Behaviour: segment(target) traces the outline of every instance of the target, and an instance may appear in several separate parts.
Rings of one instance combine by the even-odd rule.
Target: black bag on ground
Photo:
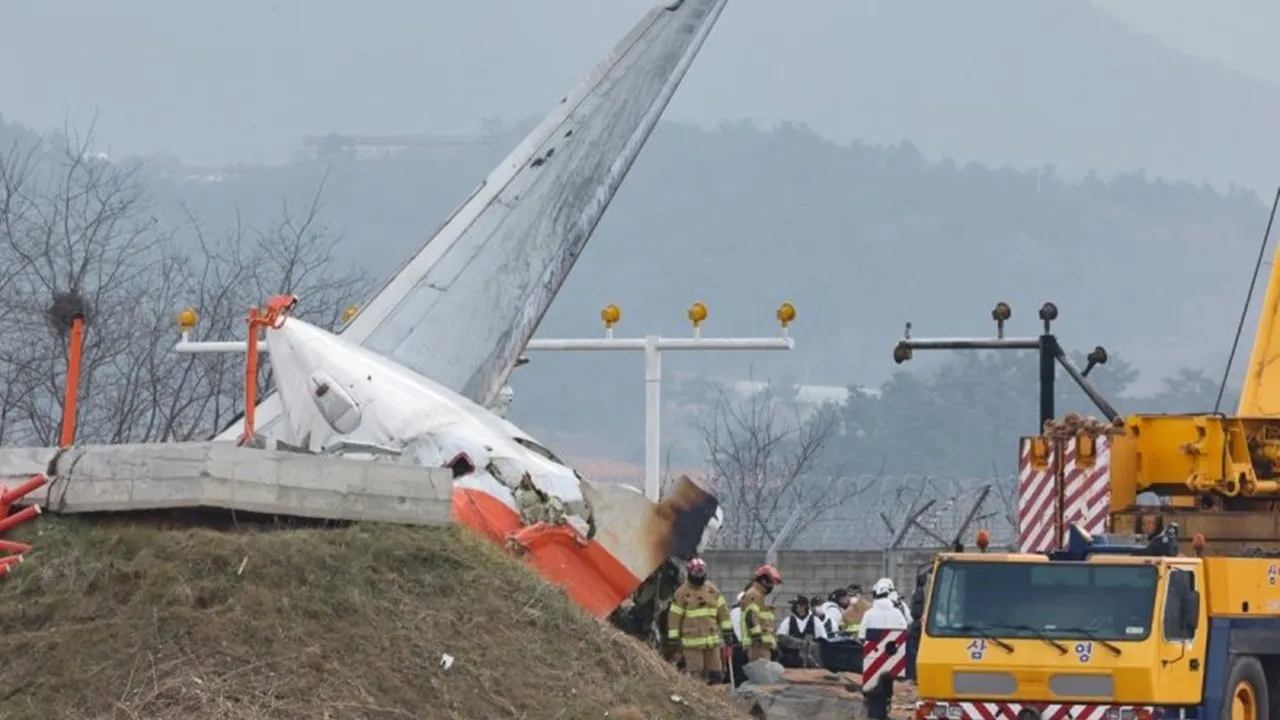
[[[856,639],[850,638],[820,641],[821,662],[824,668],[832,672],[851,672],[860,673],[862,669],[862,643]]]

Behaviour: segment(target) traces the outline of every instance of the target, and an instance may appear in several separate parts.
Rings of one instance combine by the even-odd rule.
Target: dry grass
[[[490,545],[459,530],[365,525],[342,529],[259,531],[163,530],[141,525],[103,525],[47,518],[35,524],[36,548],[22,567],[0,583],[0,719],[111,718],[255,720],[305,718],[555,718],[743,718],[723,693],[678,677],[651,652],[579,611],[566,597]],[[443,652],[456,658],[451,670],[439,667]]]

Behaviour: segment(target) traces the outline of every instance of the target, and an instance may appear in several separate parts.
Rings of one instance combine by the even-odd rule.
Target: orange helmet
[[[706,562],[700,558],[694,558],[689,560],[686,567],[686,572],[690,577],[705,576],[707,572]]]
[[[753,577],[758,580],[765,579],[769,580],[774,585],[782,584],[782,578],[779,572],[774,566],[766,564],[758,568],[755,572]]]

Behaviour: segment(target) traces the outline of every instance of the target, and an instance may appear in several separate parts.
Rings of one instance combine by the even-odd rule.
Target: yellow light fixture
[[[797,314],[795,306],[789,302],[785,302],[776,310],[776,317],[783,329],[788,328],[791,323],[795,321]]]
[[[188,307],[177,314],[177,322],[180,328],[183,333],[188,333],[194,328],[198,321],[198,315],[194,308]]]
[[[708,310],[705,304],[701,302],[695,302],[689,309],[687,313],[688,318],[695,328],[699,328],[702,323],[708,318]]]
[[[620,322],[621,316],[620,308],[613,304],[609,304],[601,310],[600,317],[606,328],[611,330],[616,324]]]

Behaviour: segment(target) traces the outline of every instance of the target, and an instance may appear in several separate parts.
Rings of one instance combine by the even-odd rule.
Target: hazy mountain
[[[792,3],[764,3],[752,7],[752,21],[779,28],[765,44],[727,31],[707,53],[713,67],[699,67],[693,82],[737,68],[736,82],[709,89],[699,102],[734,107],[733,98],[754,91],[765,95],[778,110],[767,118],[804,119],[831,137],[893,142],[907,138],[929,154],[1032,167],[1047,162],[1072,173],[1142,169],[1179,178],[1273,186],[1280,145],[1268,126],[1280,107],[1280,88],[1173,49],[1121,22],[1094,4],[1077,0],[941,2],[933,0],[907,0],[894,3],[842,2],[799,14]],[[809,32],[785,32],[803,14]],[[827,109],[815,110],[816,97],[822,97]]]
[[[1028,172],[925,160],[912,146],[837,145],[798,125],[765,132],[742,122],[711,131],[667,123],[657,130],[540,330],[542,336],[597,335],[599,308],[612,301],[624,309],[620,334],[690,333],[683,311],[696,299],[711,308],[705,334],[777,334],[772,312],[783,299],[799,306],[795,353],[673,355],[664,361],[665,371],[734,376],[789,376],[801,382],[876,385],[895,369],[889,351],[909,319],[918,335],[990,334],[989,309],[999,299],[1014,304],[1010,334],[1037,333],[1036,308],[1047,299],[1059,304],[1063,342],[1078,349],[1101,343],[1133,363],[1143,374],[1130,388],[1140,394],[1158,389],[1160,377],[1225,359],[1267,209],[1252,193],[1153,181],[1138,174],[1069,183],[1045,169]],[[377,161],[340,156],[270,167],[212,170],[153,164],[148,177],[167,222],[181,223],[177,201],[193,208],[210,228],[230,227],[238,210],[246,221],[276,213],[283,198],[301,206],[325,180],[325,220],[347,236],[341,261],[359,263],[382,275],[401,262],[515,141],[519,129],[462,146],[435,147]],[[517,419],[567,433],[585,433],[588,446],[605,436],[613,450],[632,457],[640,447],[642,387],[639,356],[566,354],[539,357],[516,373]],[[927,369],[942,359],[922,353],[907,369]]]
[[[1192,180],[1243,183],[1269,190],[1280,146],[1268,129],[1280,101],[1277,88],[1169,47],[1138,29],[1130,6],[1127,25],[1103,9],[1111,3],[1079,0],[902,0],[796,0],[731,4],[672,104],[668,118],[713,127],[723,118],[750,118],[762,126],[793,119],[842,142],[856,138],[874,143],[913,142],[929,156],[1033,166],[1052,162],[1064,172],[1137,170]],[[497,0],[426,4],[387,0],[357,7],[337,0],[230,1],[197,7],[151,0],[120,0],[101,12],[53,0],[42,3],[8,3],[0,12],[0,24],[24,28],[0,45],[0,62],[17,70],[4,77],[5,111],[40,127],[87,123],[96,108],[99,126],[117,154],[164,152],[205,163],[207,158],[280,158],[300,135],[324,132],[453,132],[476,127],[481,116],[517,117],[544,112],[650,8],[653,0],[544,0],[535,10]],[[1200,12],[1227,20],[1244,17],[1265,28],[1275,10],[1221,2]],[[1185,2],[1164,11],[1159,29],[1177,40],[1176,25],[1189,22]]]
[[[672,106],[672,114],[705,124],[663,123],[645,150],[540,331],[543,336],[596,334],[598,308],[611,301],[623,307],[622,334],[689,333],[683,310],[695,299],[710,305],[706,334],[776,334],[772,310],[784,299],[799,306],[795,353],[667,357],[667,373],[787,375],[804,382],[876,385],[891,374],[890,348],[909,319],[919,336],[988,333],[988,308],[999,299],[1014,304],[1013,334],[1036,332],[1035,309],[1048,299],[1060,305],[1062,340],[1073,347],[1108,346],[1142,371],[1132,390],[1149,393],[1183,366],[1216,368],[1225,357],[1266,217],[1266,203],[1228,183],[1265,187],[1280,147],[1267,126],[1280,107],[1278,88],[1170,48],[1080,0],[873,3],[804,1],[731,6]],[[235,134],[297,137],[324,127],[373,130],[454,122],[465,98],[496,98],[472,106],[513,117],[530,110],[531,92],[503,101],[502,78],[533,82],[538,63],[500,61],[465,29],[491,22],[450,16],[457,38],[434,32],[429,55],[403,55],[424,44],[405,28],[423,25],[434,10],[402,6],[381,54],[344,53],[342,65],[322,64],[332,81],[288,84],[279,72],[302,73],[310,57],[329,56],[334,37],[358,49],[386,24],[360,25],[322,4],[308,6],[305,27],[267,7],[252,24],[255,43],[275,32],[291,61],[274,66],[260,53],[218,55],[220,83],[170,97],[165,83],[186,82],[181,69],[210,59],[171,42],[164,74],[118,70],[144,62],[124,48],[104,54],[88,85],[70,65],[53,59],[12,82],[18,115],[47,89],[102,106],[101,139],[111,146],[114,87],[128,82],[130,97],[181,98],[180,116],[159,105],[131,104],[125,147],[146,148],[144,125],[173,122],[206,140],[232,131],[216,108],[235,106]],[[276,213],[283,198],[300,205],[325,180],[326,221],[348,238],[343,259],[385,274],[405,259],[516,142],[523,132],[494,124],[478,139],[375,161],[334,155],[269,166],[194,169],[173,158],[153,158],[146,171],[167,222],[181,223],[177,201],[191,206],[211,228]],[[517,417],[564,431],[609,435],[630,453],[639,447],[642,388],[638,356],[542,356],[517,373]],[[162,33],[183,15],[147,0],[124,0],[134,10],[94,18],[94,28],[67,29],[82,54],[121,37]],[[537,58],[561,25],[524,14],[524,32],[499,34],[508,57]],[[433,94],[430,77],[444,56],[466,56],[478,80],[471,96],[451,74],[451,94]],[[203,9],[223,45],[235,43],[234,4]],[[621,5],[582,19],[626,28],[641,5]],[[453,41],[474,43],[474,52],[449,54]],[[927,369],[939,360],[922,355],[907,367]],[[151,9],[154,26],[133,26]],[[1194,182],[1157,182],[1159,173]],[[717,122],[736,115],[764,122]],[[353,99],[335,105],[335,87]],[[166,133],[170,146],[188,135]],[[563,87],[546,90],[547,106]]]

